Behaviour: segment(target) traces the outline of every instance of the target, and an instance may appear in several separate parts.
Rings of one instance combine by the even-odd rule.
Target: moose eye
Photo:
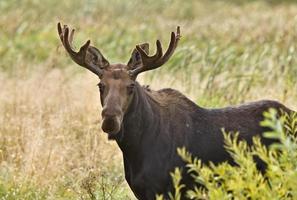
[[[106,86],[102,83],[98,83],[97,85],[98,85],[100,92],[103,92],[105,87]]]
[[[132,94],[134,90],[135,86],[135,84],[133,83],[127,86],[127,88],[128,94]]]

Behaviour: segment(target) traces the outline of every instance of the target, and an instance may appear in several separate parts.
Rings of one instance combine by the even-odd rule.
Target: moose
[[[127,64],[111,64],[96,47],[90,45],[90,39],[76,52],[72,45],[74,30],[65,25],[57,24],[59,37],[64,47],[74,62],[96,74],[100,80],[99,87],[102,110],[102,130],[108,134],[108,139],[116,141],[123,155],[125,178],[136,197],[141,200],[153,200],[156,194],[162,194],[168,199],[168,191],[174,190],[169,173],[177,166],[185,168],[185,164],[177,154],[177,147],[184,147],[196,157],[202,160],[204,164],[212,163],[216,164],[226,161],[233,165],[235,163],[224,147],[224,138],[221,131],[223,127],[227,132],[239,132],[239,138],[252,144],[252,137],[258,135],[266,146],[276,141],[266,138],[261,135],[267,129],[260,126],[259,122],[263,120],[263,112],[270,108],[274,108],[288,113],[294,112],[277,101],[265,100],[240,105],[217,109],[211,109],[200,107],[178,91],[170,88],[155,91],[145,86],[141,86],[136,80],[138,75],[143,72],[159,68],[169,60],[176,48],[181,37],[178,26],[176,32],[172,32],[168,50],[163,54],[161,42],[156,40],[156,51],[154,55],[149,55],[149,43],[136,45]],[[190,187],[194,184],[190,177],[185,175],[182,183]],[[258,160],[257,166],[261,171],[265,167],[265,163]]]

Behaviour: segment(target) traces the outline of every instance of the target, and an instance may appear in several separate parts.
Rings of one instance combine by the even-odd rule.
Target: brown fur
[[[171,180],[169,174],[176,166],[184,167],[184,164],[179,157],[176,152],[177,147],[186,147],[196,157],[200,159],[206,164],[210,161],[216,164],[222,162],[226,161],[233,165],[235,164],[230,156],[224,148],[223,136],[221,130],[223,127],[227,131],[235,132],[240,131],[240,138],[246,140],[250,145],[254,136],[259,135],[266,146],[275,141],[264,138],[261,135],[266,129],[260,126],[259,122],[264,119],[262,113],[271,107],[288,112],[292,112],[287,108],[276,101],[261,101],[219,109],[211,109],[201,108],[176,90],[169,89],[165,89],[158,91],[148,91],[141,87],[137,84],[133,99],[124,117],[121,130],[115,139],[123,153],[126,179],[137,198],[145,200],[152,199],[156,193],[161,193],[167,196],[167,192],[172,190]],[[183,184],[188,187],[192,187],[193,181],[190,177],[184,174]],[[265,164],[261,160],[257,159],[257,165],[260,170],[264,172]]]

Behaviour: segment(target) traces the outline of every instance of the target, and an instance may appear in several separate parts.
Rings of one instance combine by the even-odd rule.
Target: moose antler
[[[178,25],[176,33],[174,32],[171,33],[171,38],[169,46],[167,50],[164,55],[163,55],[161,42],[157,39],[156,44],[157,49],[155,54],[153,56],[149,56],[145,51],[146,50],[142,49],[140,45],[137,45],[136,48],[137,50],[140,54],[142,62],[141,66],[130,71],[131,76],[137,76],[139,73],[150,70],[155,69],[161,66],[166,62],[167,62],[172,55],[174,51],[177,46],[179,39],[181,38],[180,33],[180,28]]]
[[[65,26],[64,24],[63,29],[60,23],[58,23],[57,26],[59,36],[63,45],[70,56],[74,62],[75,62],[79,65],[88,69],[99,76],[102,74],[102,69],[108,66],[109,62],[105,59],[101,53],[96,47],[90,46],[90,40],[89,40],[82,46],[78,52],[74,51],[72,45],[73,37],[75,30],[73,29],[72,28],[71,32],[66,24]]]

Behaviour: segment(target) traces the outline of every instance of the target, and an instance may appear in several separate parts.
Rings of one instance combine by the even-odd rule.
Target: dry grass
[[[59,44],[55,28],[57,21],[66,22],[80,29],[77,38],[77,44],[81,44],[86,38],[91,38],[94,43],[101,48],[110,60],[126,61],[133,46],[142,41],[152,42],[158,37],[167,42],[170,31],[178,24],[182,26],[183,37],[175,56],[163,68],[139,77],[141,83],[150,84],[153,89],[172,87],[178,89],[202,106],[217,107],[266,98],[279,100],[297,111],[297,62],[296,58],[297,12],[297,5],[293,3],[267,3],[267,1],[241,1],[240,5],[231,1],[177,1],[169,0],[157,1],[149,0],[142,3],[135,1],[90,1],[86,3],[78,0],[72,1],[68,0],[58,5],[58,0],[40,2],[27,0],[21,2],[4,0],[0,2],[0,45],[0,112],[0,198],[5,199],[86,199],[94,197],[98,199],[125,199],[134,198],[124,180],[123,167],[120,151],[114,142],[107,141],[107,137],[100,129],[100,105],[96,77],[74,65]]]
[[[19,74],[19,78],[11,79],[2,74],[0,84],[6,88],[1,94],[1,107],[0,108],[2,112],[0,120],[1,142],[0,140],[1,152],[0,157],[1,169],[7,171],[17,181],[32,181],[40,186],[52,186],[48,189],[56,191],[63,185],[70,190],[80,193],[82,181],[89,176],[89,173],[94,173],[100,176],[109,176],[110,180],[119,179],[121,180],[118,184],[125,186],[123,182],[123,175],[118,175],[122,169],[122,163],[119,151],[114,143],[108,142],[105,136],[100,129],[100,123],[99,118],[100,109],[97,89],[94,83],[94,77],[89,74],[71,75],[65,70],[56,69],[48,71],[42,70],[21,77],[25,74]]]

